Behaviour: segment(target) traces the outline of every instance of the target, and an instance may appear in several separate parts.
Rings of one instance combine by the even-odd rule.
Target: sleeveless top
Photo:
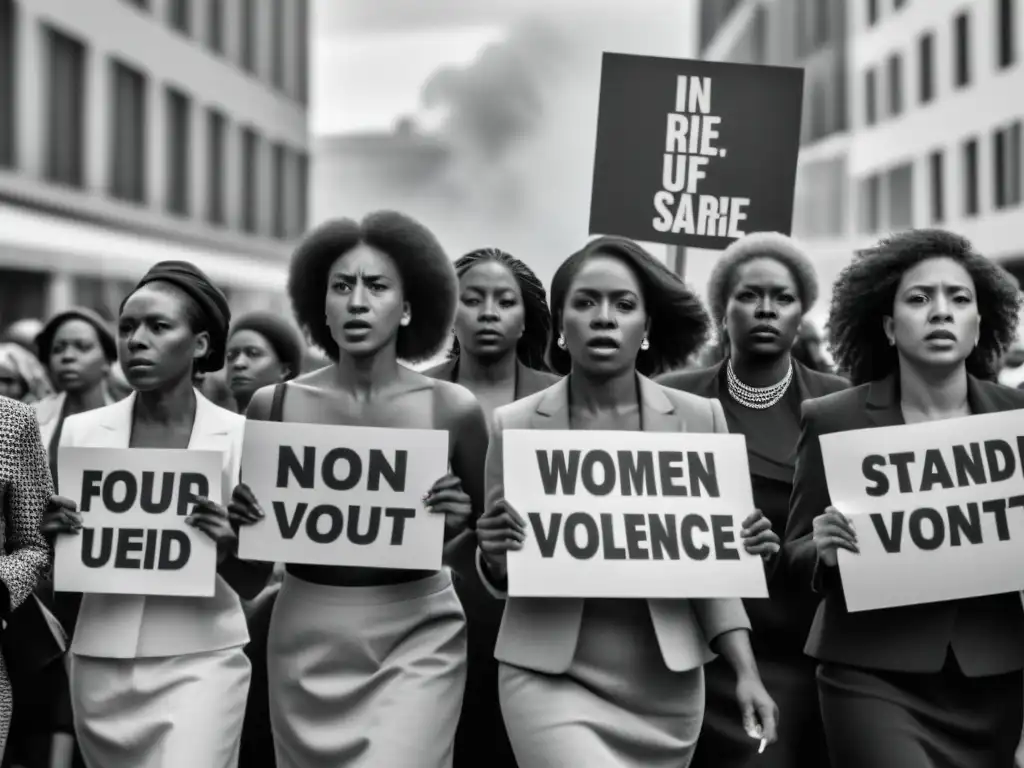
[[[283,422],[283,409],[284,399],[287,389],[287,382],[278,383],[274,388],[268,421],[277,422]],[[285,571],[298,578],[318,583],[315,577],[315,573],[331,566],[299,564],[285,564]],[[431,425],[437,425],[437,385],[431,387]]]

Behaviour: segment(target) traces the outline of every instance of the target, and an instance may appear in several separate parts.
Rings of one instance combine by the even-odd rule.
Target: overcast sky
[[[486,45],[502,38],[510,23],[530,14],[548,15],[554,6],[560,14],[578,12],[583,23],[598,17],[646,15],[652,19],[652,39],[664,32],[655,32],[659,13],[675,28],[688,15],[682,6],[696,6],[696,0],[315,0],[314,13],[312,132],[319,134],[390,128],[399,116],[417,111],[420,90],[431,73],[441,66],[469,64]],[[670,50],[638,50],[635,40],[609,46],[628,52],[681,56],[690,55],[694,31],[679,28]]]

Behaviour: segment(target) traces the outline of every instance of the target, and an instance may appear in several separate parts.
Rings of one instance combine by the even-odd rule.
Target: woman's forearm
[[[713,650],[726,659],[733,669],[738,679],[753,677],[760,677],[750,639],[750,631],[744,628],[725,632],[716,637],[712,644]]]

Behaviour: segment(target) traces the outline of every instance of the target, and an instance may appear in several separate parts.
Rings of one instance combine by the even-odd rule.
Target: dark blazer
[[[770,599],[753,599],[744,601],[756,640],[762,649],[776,646],[785,647],[788,652],[796,652],[805,641],[819,598],[806,589],[806,581],[801,585],[785,575],[782,558],[776,557],[765,567]],[[729,395],[721,386],[723,361],[705,368],[672,372],[659,377],[655,380],[663,386],[718,400]],[[802,402],[848,388],[850,384],[846,379],[830,374],[817,372],[794,360],[794,384]],[[784,623],[785,631],[780,633],[780,622]],[[764,636],[758,637],[759,630],[765,632]],[[781,537],[785,530],[776,530]]]
[[[515,399],[520,399],[536,393],[550,387],[560,379],[558,375],[547,372],[535,370],[524,365],[517,359],[516,364],[517,377]],[[453,382],[457,382],[458,365],[459,361],[457,357],[449,359],[442,363],[423,372],[427,377]]]
[[[960,600],[853,613],[847,612],[839,569],[820,565],[812,539],[813,521],[831,502],[826,482],[819,439],[821,435],[857,429],[903,425],[897,376],[885,378],[803,404],[802,422],[790,516],[783,544],[783,554],[788,570],[824,596],[812,624],[805,652],[819,660],[879,670],[921,673],[938,672],[943,668],[950,646],[963,672],[973,678],[1024,669],[1024,609],[1017,592]],[[1024,392],[968,377],[968,398],[973,413],[980,414],[1024,409]]]
[[[475,555],[477,544],[475,532],[471,530],[466,530],[445,545],[445,563],[449,565],[465,578],[475,578]],[[516,359],[516,389],[514,396],[517,401],[548,388],[561,379],[558,375],[529,368]],[[438,365],[423,371],[423,375],[436,379],[448,381],[455,383],[457,379],[459,358],[455,356]]]

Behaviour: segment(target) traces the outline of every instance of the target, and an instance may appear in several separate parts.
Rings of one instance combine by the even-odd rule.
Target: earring
[[[643,351],[647,351],[650,347],[650,343],[646,335],[641,342],[640,349]]]
[[[410,320],[409,316],[403,316],[400,320],[400,325],[403,326],[408,326],[410,322]]]
[[[560,349],[565,350],[567,346],[563,335],[560,334],[557,340],[557,345]]]

